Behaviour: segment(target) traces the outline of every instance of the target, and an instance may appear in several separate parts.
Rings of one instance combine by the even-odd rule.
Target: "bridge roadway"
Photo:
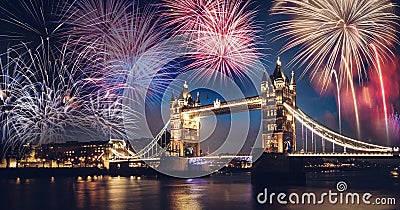
[[[245,159],[251,162],[252,160],[252,156],[248,155],[218,155],[220,156],[214,155],[216,156],[206,156],[196,157],[192,157],[186,158],[190,160],[188,161],[207,160],[217,160],[224,159],[231,160],[236,158],[241,159]],[[160,157],[150,158],[139,158],[133,157],[130,159],[131,158],[113,160],[109,160],[110,163],[125,162],[127,161],[132,162],[151,161],[160,161]]]
[[[183,108],[182,113],[185,114],[192,114],[197,113],[201,114],[200,117],[205,117],[209,116],[227,114],[246,111],[251,110],[257,110],[261,109],[261,107],[262,99],[258,96],[253,96],[255,97],[251,97],[225,102],[219,102],[219,104],[213,104],[196,107]]]
[[[386,158],[384,159],[391,158],[400,158],[399,153],[294,153],[292,154],[288,154],[288,157],[295,158]],[[237,159],[241,159],[252,162],[252,155],[221,155],[219,156],[215,155],[213,156],[190,157],[188,158],[190,162],[195,162],[203,160],[215,160],[226,159],[230,160]],[[154,158],[139,158],[125,159],[113,160],[109,160],[110,163],[126,162],[126,161],[130,162],[153,161],[160,161],[159,157]]]

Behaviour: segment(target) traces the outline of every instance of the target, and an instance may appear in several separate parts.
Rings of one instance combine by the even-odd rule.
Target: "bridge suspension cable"
[[[119,159],[141,159],[158,157],[164,152],[165,152],[168,147],[162,148],[158,143],[158,142],[166,131],[170,123],[170,119],[164,126],[162,130],[156,135],[157,136],[143,148],[136,152],[131,151],[128,147],[125,152],[129,153],[128,154],[124,154],[120,152],[113,148],[110,149],[113,154]]]
[[[285,103],[283,104],[287,111],[291,114],[304,126],[320,137],[334,144],[339,145],[343,147],[359,151],[374,152],[392,152],[393,149],[390,147],[382,146],[363,142],[337,133],[320,124],[307,115],[299,109],[295,109]]]
[[[148,158],[160,155],[163,151],[164,153],[168,147],[167,147],[163,149],[158,143],[158,142],[162,137],[162,136],[166,131],[170,123],[170,121],[169,119],[163,128],[151,142],[145,147],[135,154],[140,158]]]

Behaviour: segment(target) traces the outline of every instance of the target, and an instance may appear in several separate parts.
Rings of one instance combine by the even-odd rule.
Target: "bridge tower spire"
[[[282,68],[282,64],[278,56],[275,69],[272,75],[270,75],[269,80],[263,75],[263,78],[261,84],[261,97],[263,102],[261,103],[263,129],[262,140],[264,151],[271,153],[279,153],[294,152],[296,149],[296,137],[295,133],[296,129],[296,123],[294,117],[284,108],[283,104],[285,103],[295,108],[296,100],[296,86],[294,78],[294,73],[292,73],[292,77],[290,83],[288,78],[285,75]]]

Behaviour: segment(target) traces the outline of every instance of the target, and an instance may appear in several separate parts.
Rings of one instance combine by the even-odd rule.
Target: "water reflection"
[[[307,184],[298,186],[288,185],[270,185],[263,183],[251,183],[250,174],[221,175],[195,179],[173,179],[169,178],[155,179],[140,177],[119,177],[99,176],[67,178],[55,177],[44,179],[0,179],[1,209],[100,209],[188,209],[192,210],[203,209],[324,209],[395,209],[399,206],[332,205],[326,204],[313,206],[307,205],[280,205],[275,203],[271,205],[261,205],[257,203],[256,197],[266,186],[270,192],[281,193],[279,192],[292,193],[312,192],[319,194],[334,188],[338,180],[345,180],[348,184],[349,190],[356,192],[369,192],[374,195],[385,197],[396,197],[398,202],[400,202],[399,192],[400,180],[394,178],[387,172],[382,173],[352,172],[332,172],[328,173],[309,173]]]
[[[206,208],[199,202],[201,201],[203,196],[205,196],[204,192],[205,188],[204,186],[199,185],[199,183],[195,181],[190,181],[188,184],[184,183],[177,183],[176,188],[171,188],[167,191],[169,191],[168,195],[166,199],[170,201],[170,206],[172,209],[185,210],[189,209],[198,210]]]

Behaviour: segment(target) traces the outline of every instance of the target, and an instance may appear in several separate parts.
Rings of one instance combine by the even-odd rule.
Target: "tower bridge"
[[[398,153],[398,148],[394,149],[390,147],[373,144],[351,138],[338,133],[322,125],[303,112],[300,108],[296,106],[296,84],[293,71],[290,80],[283,72],[280,60],[278,58],[274,72],[269,76],[264,72],[262,78],[260,95],[246,98],[223,102],[217,99],[211,104],[201,105],[198,92],[195,101],[188,89],[188,85],[186,81],[179,95],[172,94],[170,105],[170,119],[161,131],[146,147],[137,149],[134,153],[120,154],[114,155],[120,159],[138,160],[143,159],[159,159],[161,154],[166,153],[171,156],[183,157],[188,156],[191,158],[201,157],[200,142],[200,128],[201,124],[200,119],[205,117],[257,110],[261,110],[262,118],[262,143],[261,147],[265,153],[277,153],[286,154],[290,157],[368,157],[378,156],[388,157]],[[163,148],[158,144],[162,136],[170,126],[171,139],[170,144]],[[296,146],[296,124],[301,125],[303,146],[300,151]],[[335,151],[335,146],[344,148],[342,152]],[[331,144],[332,151],[326,151],[327,144]],[[317,151],[318,142],[323,151]],[[305,127],[305,140],[303,130]],[[351,154],[346,150],[351,150]],[[307,143],[311,140],[311,144]]]
[[[178,97],[172,96],[170,106],[171,134],[171,139],[170,152],[176,156],[185,156],[185,149],[192,148],[194,152],[193,156],[200,156],[200,144],[199,140],[200,118],[215,115],[220,115],[253,110],[262,110],[262,142],[266,152],[274,152],[278,153],[291,152],[296,150],[296,137],[295,133],[296,127],[296,121],[292,114],[287,112],[284,107],[285,104],[295,109],[296,105],[296,85],[293,72],[290,80],[284,75],[279,58],[278,58],[276,67],[273,74],[268,78],[264,71],[261,84],[261,95],[247,98],[224,102],[216,99],[213,104],[201,106],[198,94],[195,102],[188,90],[188,85],[185,81],[181,94]]]

